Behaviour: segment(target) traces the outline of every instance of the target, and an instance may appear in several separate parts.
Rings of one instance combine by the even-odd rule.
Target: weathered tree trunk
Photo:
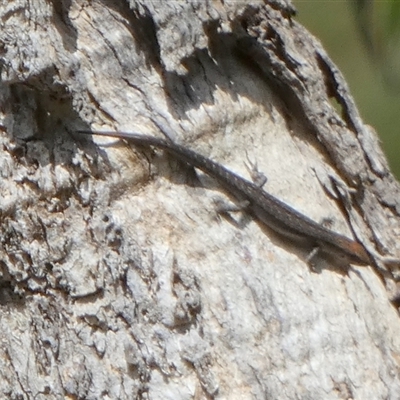
[[[18,399],[398,399],[400,395],[400,321],[382,279],[393,292],[397,278],[394,264],[377,263],[387,269],[378,273],[376,265],[341,270],[321,258],[316,272],[309,269],[305,251],[251,220],[243,226],[219,217],[214,207],[215,197],[225,197],[217,182],[200,175],[198,180],[181,164],[161,152],[138,148],[114,139],[80,137],[76,129],[122,130],[159,136],[163,133],[248,178],[248,159],[269,177],[265,189],[316,221],[329,219],[331,229],[362,242],[374,255],[400,256],[400,188],[390,173],[372,130],[363,124],[342,77],[318,42],[295,21],[290,3],[283,0],[240,2],[60,1],[22,0],[0,3],[1,78],[1,307],[0,398]]]

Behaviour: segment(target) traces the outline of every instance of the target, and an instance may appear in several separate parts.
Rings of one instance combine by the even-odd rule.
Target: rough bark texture
[[[183,2],[52,0],[23,0],[0,3],[1,97],[1,196],[0,301],[2,344],[0,351],[0,398],[18,399],[399,399],[400,319],[374,266],[340,271],[322,260],[318,273],[310,270],[305,261],[306,253],[252,221],[241,227],[217,216],[213,202],[224,195],[216,183],[202,175],[197,182],[185,167],[159,152],[135,148],[115,139],[85,139],[73,133],[76,128],[118,129],[162,136],[160,126],[170,137],[218,161],[248,178],[248,158],[270,178],[265,189],[315,220],[330,219],[332,229],[350,237],[354,235],[373,252],[399,257],[400,193],[377,144],[376,134],[362,123],[342,77],[318,42],[295,21],[290,4],[282,0],[263,2],[212,1]],[[389,286],[399,277],[392,263],[385,278]]]

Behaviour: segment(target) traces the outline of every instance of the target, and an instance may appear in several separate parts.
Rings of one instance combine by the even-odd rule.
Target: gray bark
[[[1,79],[1,195],[0,300],[2,343],[0,350],[0,397],[14,399],[317,399],[396,399],[400,397],[399,360],[400,345],[398,312],[390,301],[398,279],[395,263],[383,263],[380,256],[399,257],[400,205],[399,187],[389,170],[372,129],[363,124],[343,78],[317,40],[295,21],[290,4],[284,0],[240,2],[62,1],[17,1],[0,3]],[[161,128],[173,139],[221,163],[248,179],[248,159],[269,177],[265,189],[316,221],[330,220],[331,229],[357,239],[376,255],[376,260],[385,270],[386,291],[381,274],[372,266],[340,270],[322,259],[317,272],[309,270],[305,252],[251,220],[241,227],[218,216],[213,203],[224,194],[216,183],[200,174],[197,181],[185,167],[163,153],[134,147],[114,139],[79,137],[75,129],[122,130],[161,136]]]

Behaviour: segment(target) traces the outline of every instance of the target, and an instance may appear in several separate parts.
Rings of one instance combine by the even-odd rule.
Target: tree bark
[[[2,342],[0,353],[0,397],[14,399],[312,399],[399,399],[400,321],[392,299],[399,277],[395,262],[385,263],[381,256],[400,257],[400,188],[390,172],[373,130],[362,122],[342,76],[316,39],[296,22],[292,5],[283,0],[241,2],[59,1],[21,1],[0,4],[1,81],[1,288],[0,295]],[[226,196],[216,181],[200,174],[196,177],[180,163],[160,151],[135,147],[117,139],[80,137],[76,129],[120,130],[160,136],[164,134],[249,178],[249,161],[269,177],[264,189],[316,221],[329,220],[331,229],[361,242],[376,258],[373,266],[340,269],[321,259],[316,272],[308,268],[305,251],[252,221],[221,219],[214,207],[215,199]]]

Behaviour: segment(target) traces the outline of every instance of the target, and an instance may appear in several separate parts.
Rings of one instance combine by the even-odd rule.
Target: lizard
[[[216,180],[228,193],[239,201],[247,204],[246,209],[253,217],[280,235],[303,246],[309,246],[312,250],[307,259],[308,263],[317,254],[321,253],[345,260],[349,263],[366,266],[372,264],[371,258],[363,246],[357,241],[335,232],[308,217],[264,190],[252,182],[240,176],[218,163],[184,146],[172,141],[152,136],[134,133],[113,131],[99,131],[79,130],[78,133],[85,134],[106,136],[119,138],[140,146],[148,146],[161,149],[193,167],[199,169]]]

